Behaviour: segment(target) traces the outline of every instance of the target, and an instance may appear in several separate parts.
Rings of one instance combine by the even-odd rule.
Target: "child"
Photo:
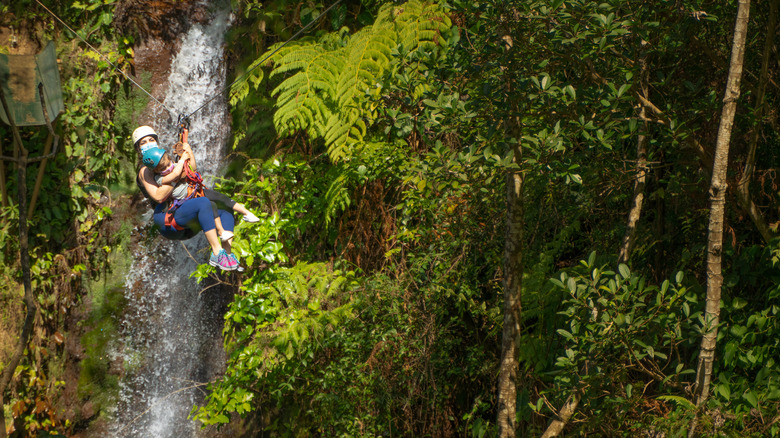
[[[140,145],[143,155],[143,163],[154,172],[155,181],[160,185],[170,185],[175,186],[171,195],[171,199],[185,199],[188,194],[188,185],[183,166],[188,159],[193,172],[196,167],[193,152],[187,143],[181,145],[184,151],[179,163],[174,163],[166,151],[158,147],[155,142],[154,146],[144,148],[145,145]],[[228,211],[232,210],[242,214],[245,222],[259,222],[258,218],[242,204],[238,203],[225,195],[210,189],[204,188],[203,192],[204,196],[211,201],[215,214],[215,220],[217,231],[222,241],[227,241],[233,237],[233,232],[224,230],[216,212],[219,207]]]

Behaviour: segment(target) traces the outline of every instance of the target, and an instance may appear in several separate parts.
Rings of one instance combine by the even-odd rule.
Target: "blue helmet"
[[[148,148],[145,152],[144,150],[142,161],[145,166],[153,170],[159,163],[166,152],[164,149],[158,147]]]

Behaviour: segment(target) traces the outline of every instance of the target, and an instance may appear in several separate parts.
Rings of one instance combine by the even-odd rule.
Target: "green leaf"
[[[588,259],[588,267],[593,267],[595,263],[596,256],[596,252],[594,251],[590,253]]]
[[[738,310],[743,308],[747,305],[747,301],[739,297],[735,297],[732,303],[733,308]]]
[[[576,91],[572,85],[568,85],[564,87],[563,91],[567,94],[573,99],[576,99]]]
[[[758,406],[758,399],[756,395],[753,391],[754,390],[749,390],[743,394],[742,397],[750,403],[750,404],[753,408],[757,408]]]
[[[572,340],[573,338],[573,337],[571,333],[567,331],[562,329],[558,329],[557,332],[558,333],[564,337],[569,340]]]
[[[731,396],[731,391],[729,385],[726,383],[719,383],[717,387],[717,391],[724,399],[729,400]]]
[[[577,285],[575,279],[571,277],[569,277],[567,281],[567,287],[568,289],[572,294],[576,292]]]

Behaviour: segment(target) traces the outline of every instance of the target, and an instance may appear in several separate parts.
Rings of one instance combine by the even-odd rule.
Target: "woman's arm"
[[[146,167],[142,167],[139,171],[139,179],[142,183],[146,191],[153,200],[158,203],[164,202],[171,194],[173,190],[173,186],[169,185],[158,185],[154,180],[154,175],[152,171]]]

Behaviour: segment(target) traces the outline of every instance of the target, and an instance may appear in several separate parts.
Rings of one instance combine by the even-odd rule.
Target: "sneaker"
[[[218,267],[223,270],[230,271],[237,269],[238,265],[233,259],[231,259],[224,249],[219,252],[221,253],[215,255],[212,251],[212,253],[209,260],[209,264],[212,266]]]
[[[234,237],[234,233],[226,230],[226,231],[223,232],[220,237],[222,241],[226,241]]]
[[[245,222],[254,223],[259,221],[259,218],[251,212],[246,213],[248,214],[243,215],[243,219]]]
[[[236,270],[239,272],[244,272],[245,268],[240,265],[238,260],[236,256],[232,253],[231,252],[228,256],[236,265],[237,266]]]

